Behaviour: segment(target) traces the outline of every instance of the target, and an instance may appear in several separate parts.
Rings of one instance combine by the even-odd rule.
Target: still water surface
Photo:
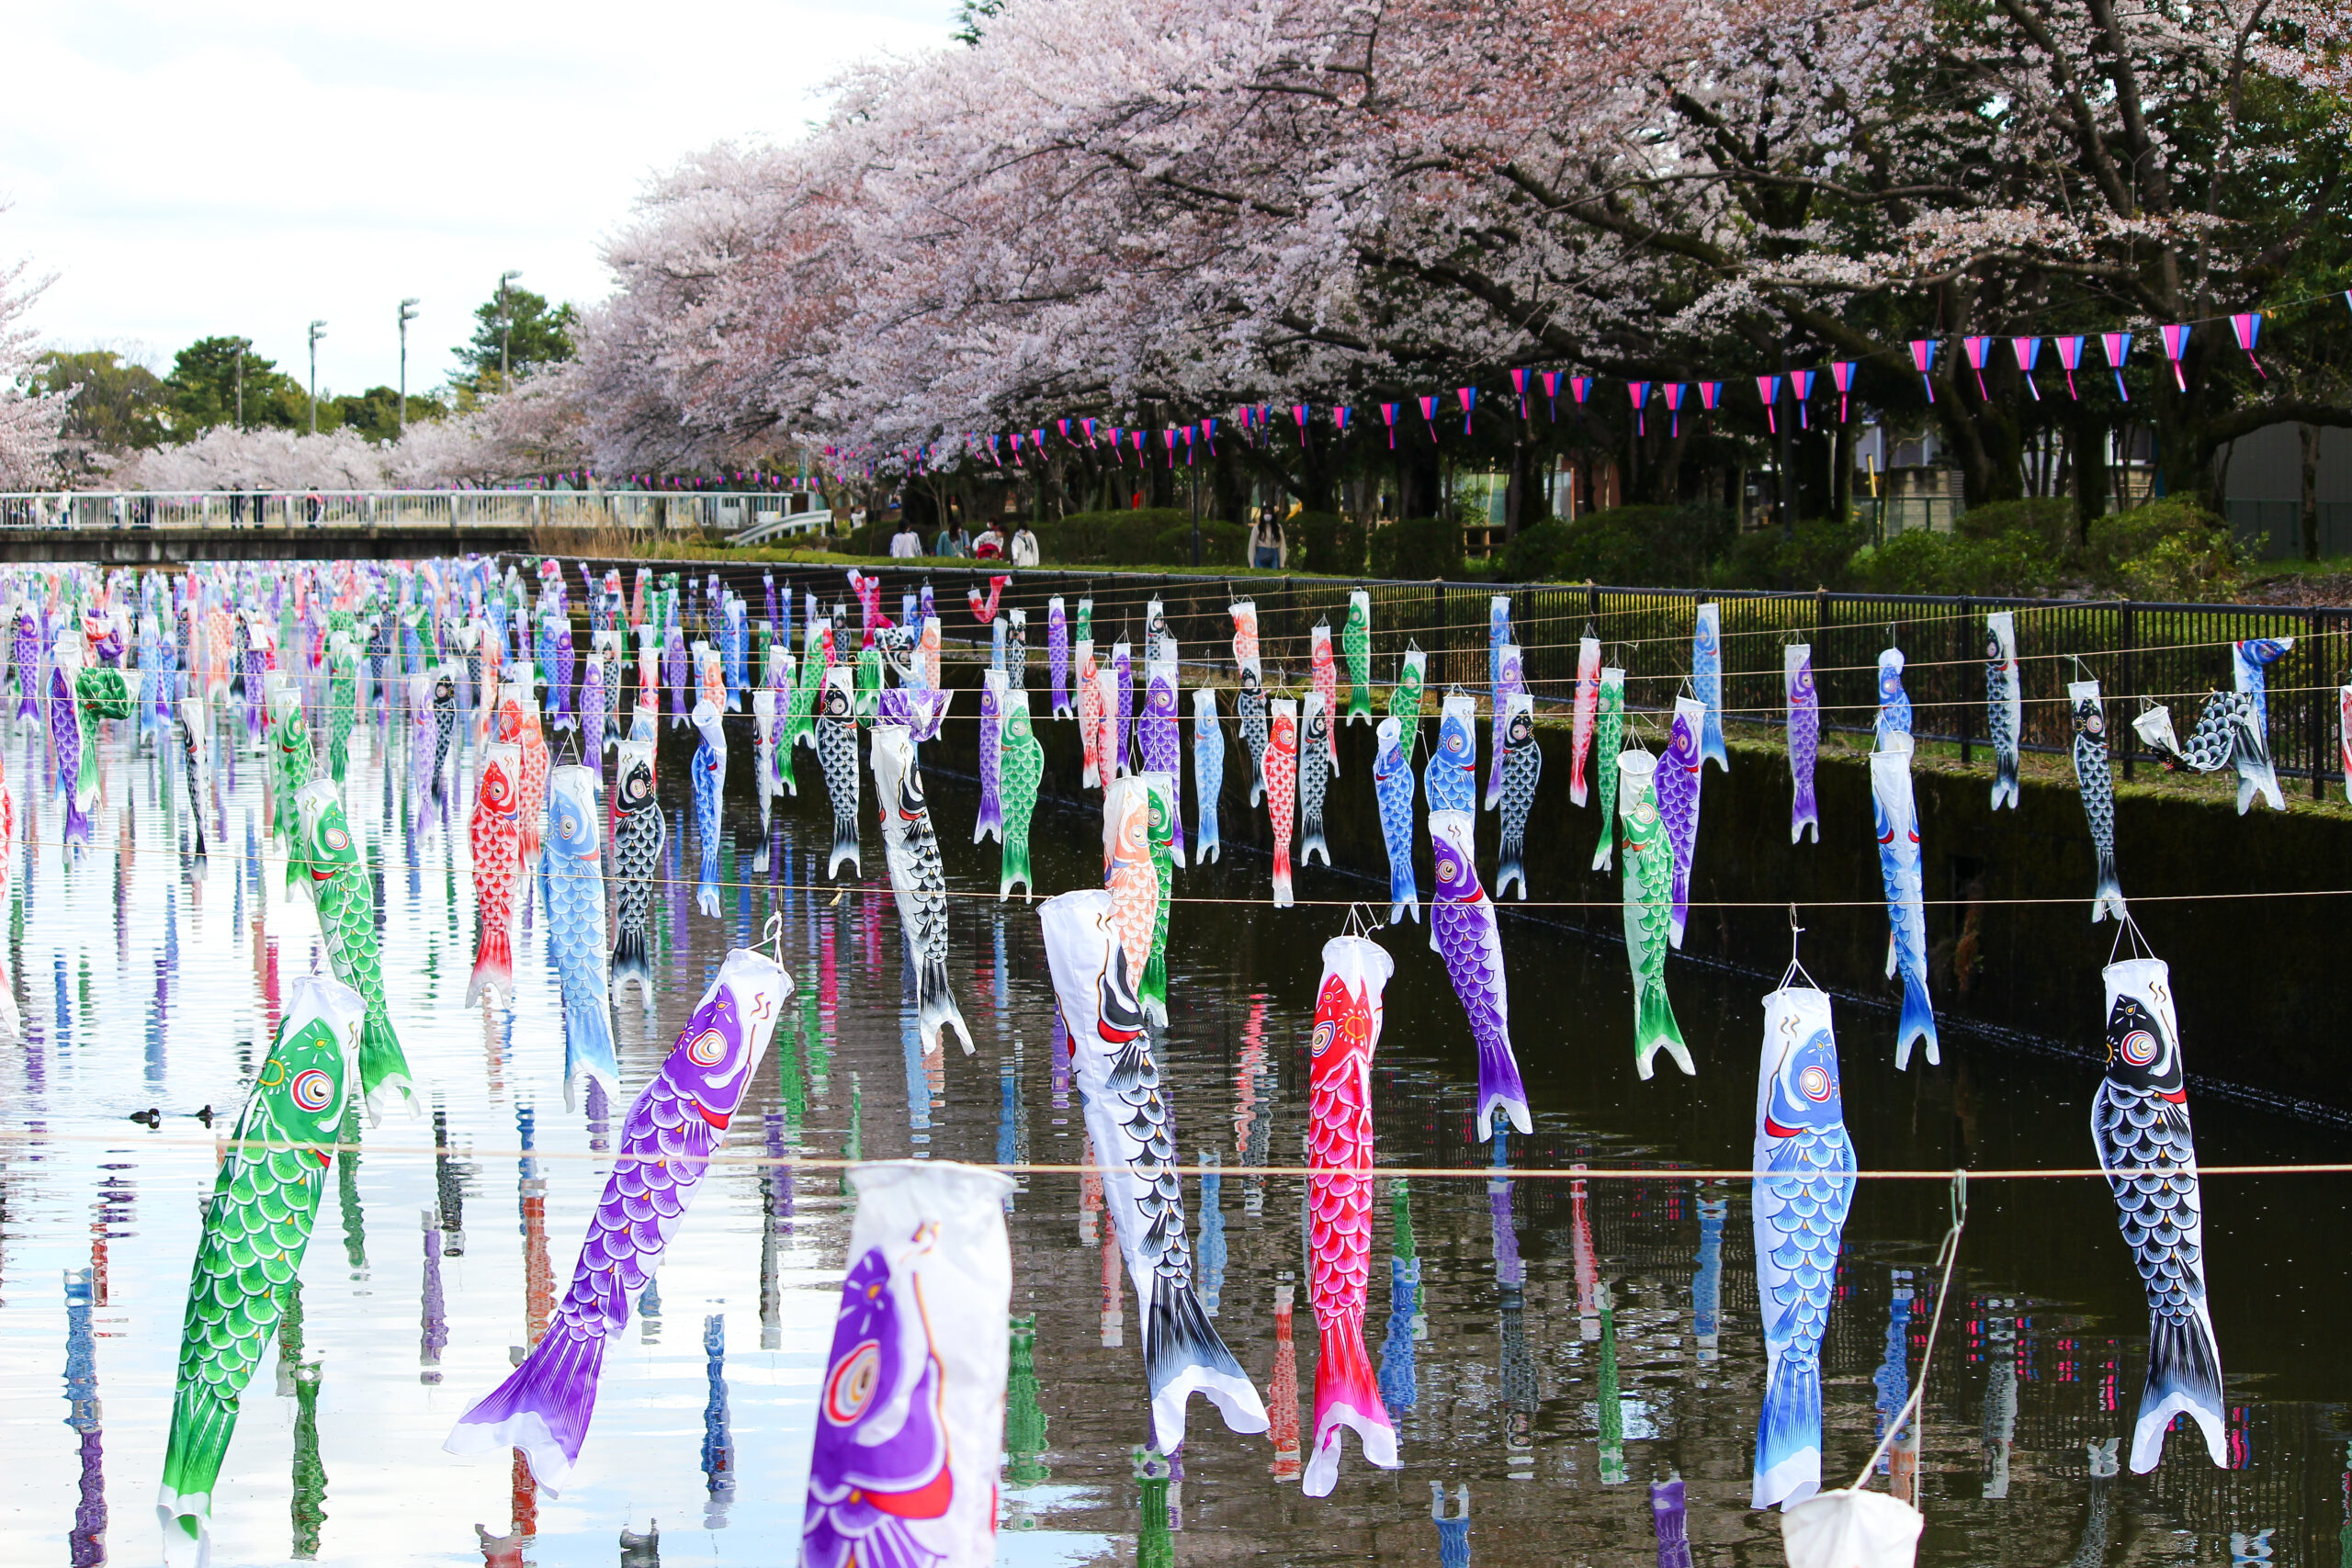
[[[448,1426],[503,1376],[568,1277],[622,1108],[564,1104],[560,1010],[539,927],[521,939],[512,1016],[463,1010],[474,916],[463,830],[421,821],[376,749],[354,761],[350,813],[378,872],[391,1008],[426,1106],[365,1133],[366,1152],[340,1160],[279,1349],[248,1392],[214,1510],[220,1563],[784,1563],[795,1560],[817,1372],[829,1342],[848,1218],[837,1172],[721,1166],[706,1183],[640,1315],[607,1357],[592,1438],[562,1498],[518,1491],[510,1465],[443,1454]],[[1698,1563],[1779,1562],[1777,1521],[1745,1507],[1762,1368],[1744,1183],[1539,1179],[1580,1162],[1746,1166],[1765,979],[1676,961],[1670,984],[1702,1076],[1634,1079],[1623,950],[1521,919],[1504,924],[1516,1043],[1537,1130],[1500,1150],[1509,1177],[1384,1184],[1366,1335],[1402,1438],[1403,1471],[1370,1471],[1351,1445],[1334,1496],[1302,1498],[1295,1454],[1226,1432],[1197,1401],[1168,1511],[1176,1562],[1437,1562],[1430,1484],[1469,1485],[1473,1560],[1481,1564],[1648,1562],[1650,1481],[1684,1476]],[[285,899],[254,757],[223,758],[210,857],[196,864],[176,777],[113,738],[96,845],[78,865],[61,862],[54,805],[34,806],[8,929],[25,1035],[0,1052],[0,1562],[149,1563],[183,1297],[214,1157],[200,1107],[233,1116],[289,976],[322,962],[310,908]],[[1977,1184],[1955,1294],[1928,1382],[1923,1561],[1936,1563],[2335,1562],[2352,1549],[2343,1179],[2208,1179],[2211,1295],[2232,1401],[2226,1471],[2181,1431],[2154,1477],[2094,1479],[2086,1445],[2127,1436],[2144,1353],[2145,1308],[2103,1188],[2086,1181]],[[1049,986],[1031,907],[954,899],[955,972],[979,1053],[922,1059],[902,998],[897,922],[870,821],[865,886],[809,895],[831,830],[813,759],[778,815],[764,872],[753,805],[731,796],[724,915],[695,911],[683,749],[663,757],[673,880],[657,897],[657,1002],[619,1011],[624,1078],[634,1089],[661,1060],[721,956],[780,911],[799,997],[732,1132],[733,1151],[1079,1164],[1082,1118],[1053,1059]],[[1133,1562],[1142,1524],[1132,1451],[1148,1438],[1136,1325],[1107,1224],[1076,1176],[1033,1174],[1012,1202],[1015,1312],[1035,1316],[1034,1386],[1016,1374],[1000,1559],[1017,1565]],[[1226,865],[1182,873],[1174,918],[1167,1076],[1184,1155],[1240,1166],[1301,1164],[1311,997],[1336,908],[1266,908],[1264,861],[1229,852]],[[1866,1168],[2083,1166],[2094,1067],[1948,1035],[1942,1068],[1893,1072],[1890,1013],[1840,1002],[1847,1117]],[[1851,1476],[1919,1365],[1944,1187],[1872,1182],[1855,1200],[1826,1355],[1826,1477]],[[1203,1297],[1273,1409],[1310,1425],[1316,1333],[1305,1301],[1301,1179],[1238,1175],[1191,1184]],[[1499,1152],[1470,1137],[1476,1078],[1463,1017],[1419,925],[1383,935],[1396,959],[1374,1110],[1384,1166],[1487,1167]],[[2208,1164],[2339,1157],[2339,1134],[2211,1097],[2196,1106]],[[1036,819],[1037,879],[1050,892],[1099,881],[1098,819],[1048,802]],[[952,888],[994,890],[995,848],[969,848],[970,785],[933,779]],[[1298,873],[1302,899],[1383,896],[1345,869]],[[20,800],[42,766],[37,737],[5,738]]]

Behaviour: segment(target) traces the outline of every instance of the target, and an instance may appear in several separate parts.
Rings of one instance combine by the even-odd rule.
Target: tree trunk
[[[2301,558],[2308,561],[2316,561],[2321,558],[2317,491],[2319,451],[2319,427],[2309,423],[2299,424],[2301,453]]]
[[[2108,432],[2105,420],[2077,405],[2067,428],[2067,443],[2073,473],[2077,508],[2078,543],[2087,544],[2091,524],[2108,511],[2109,479],[2106,451]]]
[[[1529,468],[1527,445],[1523,439],[1516,439],[1511,446],[1511,463],[1507,483],[1504,514],[1504,534],[1506,541],[1516,538],[1521,527],[1523,514],[1528,505],[1527,497]]]

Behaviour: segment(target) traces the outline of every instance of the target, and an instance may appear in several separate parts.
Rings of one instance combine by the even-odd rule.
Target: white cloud
[[[322,388],[350,392],[396,377],[398,299],[418,295],[424,313],[411,329],[409,386],[436,386],[501,271],[520,268],[525,288],[585,303],[608,290],[596,243],[621,219],[647,175],[720,138],[790,140],[819,109],[825,82],[854,58],[941,46],[953,27],[954,0],[878,0],[854,9],[799,0],[673,0],[659,6],[532,0],[418,0],[401,6],[319,7],[311,0],[0,0],[0,36],[9,39],[11,96],[0,134],[0,260],[24,255],[58,278],[36,311],[39,329],[61,346],[148,344],[161,359],[201,334],[243,333],[289,373],[305,375],[307,321],[327,321],[318,367]]]

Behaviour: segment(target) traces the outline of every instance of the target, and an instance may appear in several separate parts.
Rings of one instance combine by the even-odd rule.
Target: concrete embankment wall
[[[2230,801],[2151,786],[2119,789],[2116,849],[2122,884],[2145,940],[2172,967],[2188,1062],[2199,1089],[2292,1106],[2314,1116],[2352,1119],[2352,1101],[2336,1032],[2352,1015],[2352,967],[2342,898],[2277,896],[2346,886],[2352,823],[2290,794],[2290,811],[2237,817]],[[1991,810],[1989,755],[1979,749],[1973,767],[1923,756],[1914,772],[1923,850],[1932,996],[1939,1027],[2100,1060],[2104,1055],[2102,969],[2118,928],[2090,922],[2093,850],[2072,774],[2027,779],[2018,808]],[[1788,828],[1791,776],[1784,750],[1765,739],[1734,739],[1729,773],[1706,769],[1685,950],[1668,967],[1707,962],[1777,977],[1790,959],[1790,903],[1799,906],[1804,967],[1824,988],[1889,1010],[1899,1001],[1899,983],[1884,978],[1888,933],[1867,762],[1826,737],[1816,777],[1822,841],[1792,846]],[[1622,940],[1622,886],[1617,874],[1591,871],[1599,810],[1570,804],[1570,732],[1564,719],[1541,728],[1546,761],[1528,833],[1529,904],[1503,903],[1504,919],[1538,919]],[[1336,868],[1297,871],[1298,897],[1386,899],[1386,859],[1371,779],[1374,732],[1360,724],[1340,730],[1340,773],[1329,789],[1325,829]],[[1248,762],[1227,697],[1227,759],[1219,815],[1224,843],[1270,853],[1272,830],[1264,809],[1248,807]],[[1044,720],[1045,796],[1070,803],[1100,803],[1083,789],[1075,722]],[[977,691],[956,697],[959,716],[926,751],[935,770],[975,772]],[[1482,881],[1492,889],[1499,817],[1482,812],[1477,831]],[[1427,834],[1417,830],[1417,859],[1425,899],[1431,881]],[[1038,660],[1030,666],[1033,712],[1050,707]],[[1184,700],[1187,820],[1192,800],[1190,695]],[[1072,831],[1070,817],[1041,812],[1036,832]],[[950,665],[949,684],[977,688],[978,667]],[[1437,735],[1432,716],[1422,721],[1422,761]]]

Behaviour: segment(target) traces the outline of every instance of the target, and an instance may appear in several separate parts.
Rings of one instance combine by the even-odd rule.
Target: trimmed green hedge
[[[1373,529],[1369,543],[1370,574],[1376,578],[1408,580],[1461,579],[1466,570],[1464,533],[1461,524],[1453,518],[1422,518],[1398,521]]]

